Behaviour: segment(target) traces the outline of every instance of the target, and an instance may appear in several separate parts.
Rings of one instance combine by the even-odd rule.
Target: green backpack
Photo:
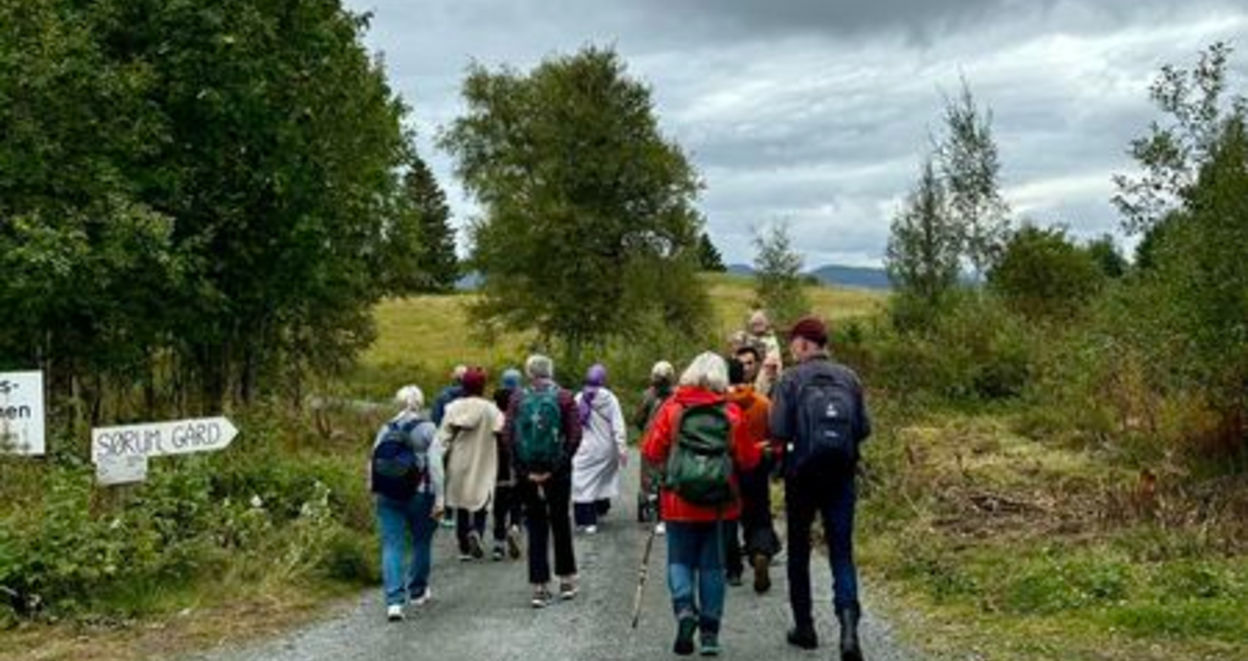
[[[516,456],[518,462],[533,470],[550,471],[558,467],[563,458],[563,445],[560,437],[562,416],[558,398],[559,389],[553,386],[545,389],[526,388],[523,392],[517,409],[516,430],[517,437]]]
[[[708,507],[721,507],[732,503],[737,498],[731,479],[734,469],[731,451],[731,425],[726,410],[726,404],[718,403],[688,407],[679,413],[676,425],[676,439],[666,465],[665,486],[693,505]]]

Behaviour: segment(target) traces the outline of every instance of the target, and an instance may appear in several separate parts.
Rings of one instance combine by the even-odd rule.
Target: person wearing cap
[[[618,398],[607,386],[607,370],[602,364],[595,364],[588,370],[583,389],[575,398],[583,434],[581,443],[573,459],[572,494],[575,524],[582,533],[591,534],[597,532],[598,519],[609,511],[612,499],[619,496],[619,471],[627,462],[627,428]]]
[[[857,632],[860,610],[852,544],[856,497],[854,479],[859,444],[872,433],[860,379],[853,370],[832,360],[827,350],[828,336],[826,325],[816,317],[804,317],[789,332],[789,349],[797,364],[785,372],[776,387],[771,416],[771,437],[784,445],[784,464],[788,554],[787,567],[790,603],[796,626],[787,633],[789,644],[810,650],[819,646],[813,621],[810,576],[811,524],[817,512],[822,518],[833,577],[834,608],[841,627],[840,652],[844,661],[859,661],[862,657]]]
[[[482,368],[474,367],[465,371],[462,382],[464,396],[447,405],[437,437],[449,456],[446,472],[445,505],[456,510],[456,533],[461,560],[481,559],[484,555],[483,538],[488,507],[491,501],[498,468],[498,435],[503,431],[504,415],[492,401],[483,396],[488,375]]]
[[[500,435],[498,443],[498,471],[495,485],[493,511],[493,533],[494,545],[491,557],[496,561],[501,561],[506,555],[517,560],[521,554],[521,513],[523,504],[516,487],[517,483],[509,450]],[[493,400],[500,411],[507,411],[512,397],[520,388],[522,376],[518,369],[510,368],[503,372],[499,387],[493,392]]]

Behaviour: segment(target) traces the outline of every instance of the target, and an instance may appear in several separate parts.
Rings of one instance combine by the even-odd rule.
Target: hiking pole
[[[642,560],[639,569],[639,581],[635,595],[631,626],[632,629],[636,629],[638,625],[640,616],[644,587],[647,581],[648,575],[648,562],[657,532],[657,526],[652,525],[644,548]]]

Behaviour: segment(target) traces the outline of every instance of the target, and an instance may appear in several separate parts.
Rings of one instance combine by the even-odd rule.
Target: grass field
[[[446,373],[457,363],[479,364],[492,368],[517,364],[524,358],[531,336],[517,333],[501,335],[491,344],[486,344],[471,335],[465,307],[472,294],[421,296],[383,301],[377,308],[378,340],[362,356],[360,368],[347,379],[352,395],[373,398],[383,398],[400,383],[415,381],[428,391],[444,381]],[[707,283],[715,315],[715,327],[724,338],[742,327],[751,311],[752,279],[725,274],[708,274],[703,276]],[[886,300],[887,294],[873,291],[811,286],[806,289],[814,311],[831,322],[871,314]]]

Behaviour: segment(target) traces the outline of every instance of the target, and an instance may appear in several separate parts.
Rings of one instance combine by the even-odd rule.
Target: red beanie
[[[485,370],[480,367],[472,367],[465,372],[462,381],[462,386],[466,394],[470,396],[479,396],[483,395],[488,378]]]
[[[790,342],[800,337],[816,344],[822,347],[827,345],[828,337],[827,327],[821,319],[813,316],[808,316],[800,319],[791,329],[789,335]]]

